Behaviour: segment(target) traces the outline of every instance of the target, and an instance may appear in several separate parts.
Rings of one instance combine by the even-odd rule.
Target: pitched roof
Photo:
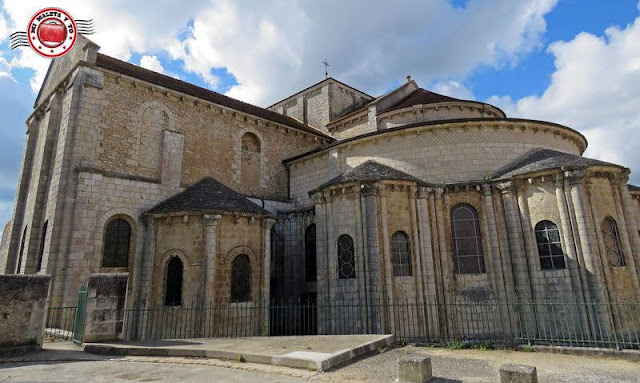
[[[291,127],[327,138],[332,138],[321,131],[312,127],[290,117],[250,104],[240,101],[210,90],[140,67],[114,58],[103,54],[97,53],[96,64],[101,67],[180,92],[249,114]]]
[[[392,180],[407,181],[421,183],[421,180],[409,174],[371,160],[369,160],[351,169],[321,185],[308,193],[312,195],[315,191],[320,190],[332,185],[353,182],[369,182],[381,180]]]
[[[301,90],[278,101],[267,107],[267,108],[271,108],[280,103],[284,101],[295,97],[318,85],[329,81],[333,81],[345,87],[349,88],[362,94],[373,100],[373,97],[366,93],[362,91],[344,83],[332,77],[328,77]]]
[[[158,204],[146,212],[146,214],[158,214],[174,212],[198,211],[201,212],[240,212],[267,215],[271,214],[261,207],[247,199],[246,197],[238,193],[211,177],[205,177],[182,192]]]
[[[629,184],[628,183],[628,188],[630,192],[640,192],[640,187],[638,186],[633,185]]]
[[[366,110],[371,102],[371,100],[365,100],[365,101],[345,111],[337,117],[328,123],[327,124],[327,125],[331,125],[337,122],[348,118],[361,113],[362,112]]]
[[[440,94],[425,90],[426,89],[419,88],[414,91],[401,100],[388,110],[398,109],[415,105],[426,104],[440,103],[444,102],[461,101],[461,100]]]
[[[570,154],[547,149],[535,149],[526,153],[511,163],[501,168],[494,172],[491,178],[495,179],[504,178],[509,178],[514,176],[546,170],[557,169],[574,169],[585,168],[591,166],[610,166],[621,167],[620,165]]]

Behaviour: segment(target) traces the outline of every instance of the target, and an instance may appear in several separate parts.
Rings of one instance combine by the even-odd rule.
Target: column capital
[[[445,189],[442,187],[436,187],[435,189],[434,187],[435,196],[438,198],[442,197],[444,193]]]
[[[142,219],[144,228],[146,230],[152,230],[154,226],[154,217],[148,216],[147,216]]]
[[[272,218],[267,218],[263,220],[263,227],[268,230],[271,230],[275,224],[276,224],[277,220]]]
[[[553,179],[554,185],[556,188],[562,188],[564,184],[564,176],[562,172],[561,172],[553,175]]]
[[[315,192],[311,197],[314,202],[314,204],[318,205],[319,204],[324,204],[326,201],[325,196],[324,198],[323,193],[319,192]]]
[[[422,199],[427,198],[430,192],[432,192],[432,189],[427,187],[423,187],[421,186],[417,188],[417,193],[416,195],[417,199]]]
[[[492,188],[491,184],[482,184],[481,186],[483,195],[486,196],[490,196],[492,192]]]
[[[379,195],[378,194],[380,188],[378,183],[367,183],[362,185],[362,195],[366,197]]]
[[[565,179],[566,177],[570,184],[576,184],[581,183],[586,176],[587,172],[585,169],[582,169],[578,170],[567,171],[564,173]]]
[[[617,179],[621,186],[627,184],[629,180],[629,171],[623,171],[622,173],[618,174]]]
[[[513,192],[514,188],[513,182],[511,181],[505,181],[507,182],[503,182],[495,184],[495,187],[503,194],[505,194]]]
[[[203,217],[205,224],[205,226],[210,227],[216,227],[222,217],[221,215],[204,215]]]

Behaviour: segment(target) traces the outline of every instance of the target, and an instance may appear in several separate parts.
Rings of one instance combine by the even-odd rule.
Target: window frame
[[[166,265],[165,270],[165,276],[164,307],[181,307],[183,302],[184,284],[184,263],[180,257],[174,254],[169,260]],[[179,279],[179,283],[175,282],[170,274],[170,268],[175,260],[180,268]],[[170,297],[169,293],[171,287],[177,288],[179,294],[175,292],[172,292],[171,297],[178,300],[169,301]]]
[[[460,275],[465,274],[484,274],[487,272],[484,260],[484,253],[482,241],[482,236],[479,215],[476,209],[468,203],[461,203],[454,206],[451,210],[450,216],[451,228],[451,235],[452,249],[455,273]],[[456,223],[461,222],[468,222],[471,221],[474,228],[474,236],[468,237],[462,237],[457,234],[457,227]],[[465,240],[473,240],[475,244],[476,254],[460,254],[460,243]],[[463,270],[460,263],[461,259],[472,259],[476,260],[476,267],[472,269],[467,269]],[[470,211],[472,215],[472,219],[455,219],[456,213],[463,209]]]
[[[128,268],[131,254],[133,234],[134,234],[134,226],[129,219],[122,216],[114,216],[106,222],[104,231],[101,268]],[[128,237],[125,262],[117,262],[125,256],[117,253],[119,246],[125,242],[124,240],[119,241],[119,237],[121,230],[119,227],[115,228],[116,232],[114,242],[113,244],[108,244],[110,225],[122,222],[128,226]],[[111,247],[116,249],[111,254],[107,254]]]
[[[559,228],[553,221],[547,220],[541,220],[534,226],[534,234],[536,241],[541,270],[561,270],[566,269],[566,261],[564,251],[562,247],[562,240]],[[554,254],[554,244],[560,249],[560,254]],[[555,232],[557,235],[557,241],[553,241],[550,235]],[[543,254],[541,251],[541,247],[546,249],[548,253]],[[550,267],[546,266],[545,259],[549,259]],[[544,238],[540,238],[540,234],[544,236]],[[547,241],[541,241],[541,239],[545,240]]]
[[[352,237],[346,234],[343,234],[338,237],[336,244],[337,254],[338,279],[356,279],[357,277],[356,271],[355,252],[355,245]],[[344,246],[343,240],[349,240],[348,246]],[[345,265],[351,268],[350,272],[345,271]],[[342,256],[349,255],[350,252],[350,257],[346,259]]]
[[[407,233],[401,230],[400,230],[393,233],[391,237],[391,259],[393,274],[394,277],[409,277],[413,276],[413,272],[411,250],[411,242]],[[401,247],[406,247],[405,249],[401,249]]]
[[[239,254],[232,260],[231,266],[230,303],[244,303],[252,301],[252,279],[253,273],[251,259],[247,254]],[[245,270],[239,269],[242,265],[239,261],[245,262],[246,268]],[[241,285],[246,283],[246,287]],[[244,287],[244,292],[240,289]],[[237,295],[241,293],[244,295]]]
[[[605,256],[610,267],[626,267],[626,261],[622,247],[621,240],[618,228],[618,224],[611,216],[607,216],[602,220],[600,230],[601,228],[602,239],[604,247],[606,252]],[[612,238],[614,242],[615,248],[610,247],[607,243],[608,236]],[[611,262],[610,254],[614,253],[616,257],[617,262],[615,263]],[[605,224],[608,223],[612,229],[610,232],[605,229]]]
[[[315,223],[311,223],[305,230],[305,249],[304,247],[305,255],[305,278],[306,282],[317,282],[317,253],[316,242],[317,228]],[[310,236],[312,232],[313,239],[311,242]]]

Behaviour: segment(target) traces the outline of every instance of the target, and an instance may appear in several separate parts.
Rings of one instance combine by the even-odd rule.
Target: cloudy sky
[[[632,182],[640,185],[640,3],[636,0],[341,0],[237,0],[156,0],[151,8],[146,0],[91,0],[75,1],[5,0],[0,3],[0,163],[0,223],[10,219],[24,141],[25,123],[49,63],[25,47],[11,52],[7,41],[10,33],[24,29],[32,13],[47,6],[60,6],[78,19],[94,19],[97,33],[91,36],[104,53],[264,107],[324,78],[323,58],[329,59],[331,76],[376,96],[402,83],[409,74],[423,87],[454,96],[490,102],[504,109],[509,116],[548,120],[565,124],[582,132],[590,142],[586,155],[632,167]]]

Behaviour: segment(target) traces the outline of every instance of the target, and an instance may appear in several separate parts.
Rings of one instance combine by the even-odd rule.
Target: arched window
[[[19,252],[16,269],[16,274],[20,274],[21,270],[22,261],[23,257],[25,244],[27,229],[28,225],[27,227],[26,225],[23,231],[21,243],[20,247]]]
[[[316,224],[312,224],[305,230],[305,265],[306,281],[316,281],[317,277],[316,242]]]
[[[248,256],[244,254],[240,254],[233,260],[231,278],[231,302],[249,302],[251,299],[251,279],[252,277],[250,260]]]
[[[36,272],[38,272],[41,270],[42,266],[43,257],[46,238],[47,231],[48,227],[48,219],[44,224],[42,230],[41,236],[41,240],[38,257],[37,262]]]
[[[535,233],[541,267],[543,270],[550,269],[565,269],[565,260],[561,245],[560,234],[556,224],[548,220],[544,220],[537,223],[535,227]]]
[[[606,249],[606,256],[610,265],[614,267],[620,267],[626,265],[623,252],[622,253],[617,225],[614,219],[610,217],[606,217],[603,221],[601,227],[602,229],[603,239]]]
[[[170,260],[167,265],[165,293],[165,306],[181,306],[182,300],[183,272],[183,264],[179,257],[174,256]]]
[[[112,220],[107,224],[104,243],[103,259],[102,266],[105,267],[127,267],[130,245],[131,227],[127,221],[121,218],[117,218]]]
[[[454,207],[451,214],[454,257],[456,272],[460,274],[485,273],[485,269],[481,239],[479,220],[477,212],[473,207],[467,204],[461,204]]]
[[[392,235],[391,242],[391,258],[393,269],[393,276],[412,276],[412,264],[410,252],[410,244],[408,235],[402,231],[397,231]]]
[[[241,183],[246,186],[256,187],[260,187],[260,160],[261,144],[259,139],[254,133],[245,133],[241,139],[241,164],[240,173]]]
[[[347,235],[341,235],[338,239],[337,247],[338,253],[338,275],[339,279],[349,279],[356,278],[355,260],[354,245],[353,241],[351,237]]]

